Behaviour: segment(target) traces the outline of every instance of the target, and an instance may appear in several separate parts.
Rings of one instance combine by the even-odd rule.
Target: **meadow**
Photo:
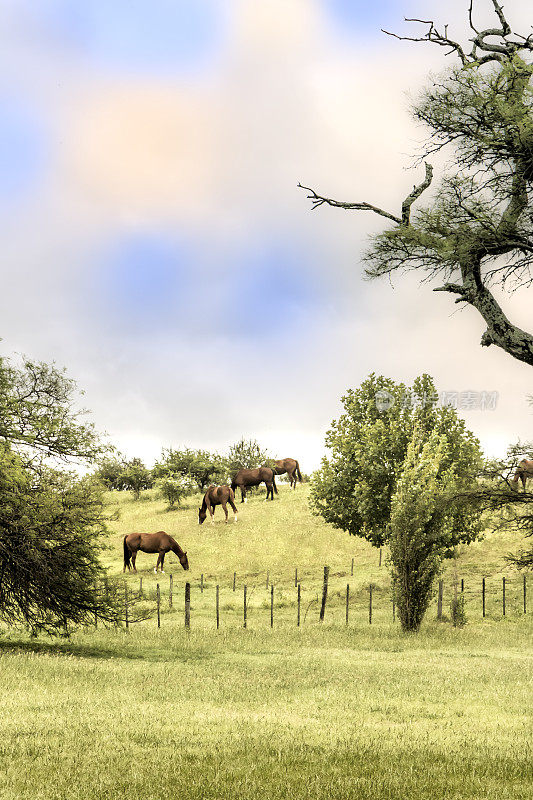
[[[443,620],[437,621],[434,601],[419,635],[404,635],[393,620],[386,550],[381,555],[365,542],[334,530],[309,513],[305,485],[292,492],[282,485],[277,500],[267,504],[259,493],[239,508],[239,522],[224,524],[218,508],[215,525],[197,526],[197,497],[172,512],[150,492],[135,503],[126,492],[107,495],[110,535],[104,559],[110,575],[122,578],[122,536],[134,530],[167,530],[188,552],[191,569],[184,573],[173,553],[167,556],[164,575],[154,575],[155,556],[139,553],[137,573],[123,576],[136,608],[155,610],[156,584],[161,591],[161,628],[155,617],[123,628],[92,627],[64,640],[34,639],[12,630],[0,635],[0,657],[4,688],[0,726],[0,798],[4,800],[94,798],[236,798],[377,798],[518,799],[531,797],[531,612],[523,614],[522,578],[505,563],[505,554],[519,545],[512,533],[493,534],[463,550],[444,570]],[[464,580],[468,623],[456,629],[448,621],[453,580]],[[331,568],[325,622],[318,623],[318,604],[324,564]],[[191,628],[184,629],[184,581],[191,582]],[[301,582],[302,620],[297,627],[295,569]],[[215,629],[215,586],[220,586],[220,629]],[[487,583],[486,617],[481,617],[481,578]],[[243,628],[243,585],[249,596],[247,628]],[[506,616],[502,615],[501,578],[507,577]],[[372,582],[374,602],[372,625],[368,619],[369,586]],[[346,583],[350,584],[349,623],[345,621]],[[270,618],[270,584],[274,584],[274,627]],[[173,603],[169,605],[170,573],[173,581]]]

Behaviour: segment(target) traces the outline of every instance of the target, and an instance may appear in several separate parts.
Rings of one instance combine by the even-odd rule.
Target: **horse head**
[[[187,552],[183,550],[181,555],[179,555],[179,559],[180,563],[184,570],[189,570],[189,563],[188,561]]]
[[[207,510],[202,508],[203,507],[199,507],[198,512],[198,520],[200,525],[205,521],[207,514]]]

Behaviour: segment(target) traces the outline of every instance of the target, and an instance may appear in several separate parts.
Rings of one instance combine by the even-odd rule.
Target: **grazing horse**
[[[124,559],[124,563],[123,572],[133,567],[133,571],[136,572],[136,558],[139,550],[146,553],[158,553],[157,563],[154,572],[159,568],[163,574],[163,569],[165,554],[170,551],[174,552],[178,557],[180,563],[184,570],[189,570],[189,565],[186,551],[183,551],[177,542],[173,538],[163,531],[155,533],[132,533],[125,536],[123,541]]]
[[[517,486],[519,479],[522,483],[523,487],[523,491],[526,492],[526,482],[528,478],[533,478],[533,460],[524,459],[519,463],[512,481],[513,487],[517,489],[519,487]]]
[[[286,459],[275,460],[274,462],[276,475],[281,475],[287,473],[289,480],[290,488],[296,489],[297,478],[302,483],[302,476],[300,470],[298,461],[292,458],[284,458]]]
[[[274,491],[278,493],[275,481],[275,473],[273,469],[269,467],[261,467],[253,469],[240,469],[233,478],[231,485],[232,492],[235,492],[238,486],[241,491],[241,503],[246,502],[246,487],[253,486],[257,486],[264,481],[267,489],[266,501],[270,496],[273,501]]]
[[[214,524],[214,506],[221,505],[225,514],[225,523],[228,523],[228,512],[226,503],[229,503],[235,514],[234,519],[237,523],[237,510],[234,501],[234,492],[228,485],[219,486],[211,485],[208,489],[204,496],[202,505],[199,509],[198,519],[200,524],[204,523],[208,510],[213,524]]]

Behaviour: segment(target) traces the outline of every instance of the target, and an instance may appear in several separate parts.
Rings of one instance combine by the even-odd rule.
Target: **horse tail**
[[[301,482],[303,481],[301,472],[300,471],[299,464],[297,460],[296,461],[296,473],[299,480]]]
[[[276,494],[278,494],[278,491],[275,480],[275,472],[276,471],[272,470],[272,480],[273,488]]]
[[[130,568],[130,564],[131,554],[128,547],[126,542],[127,536],[128,535],[125,535],[123,541],[124,563],[124,569],[128,568],[129,569]]]

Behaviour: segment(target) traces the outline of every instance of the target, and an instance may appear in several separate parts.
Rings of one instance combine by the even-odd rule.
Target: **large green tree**
[[[495,285],[514,290],[530,285],[533,260],[533,206],[530,198],[533,184],[533,34],[523,35],[513,32],[498,0],[490,0],[497,25],[479,31],[475,22],[475,10],[470,0],[468,16],[472,36],[466,46],[450,37],[447,26],[439,29],[432,21],[414,20],[427,28],[421,37],[396,37],[443,46],[458,60],[440,79],[434,79],[413,106],[413,116],[429,128],[429,136],[420,161],[445,148],[448,157],[445,174],[437,185],[433,182],[433,166],[426,161],[424,179],[407,195],[399,212],[390,212],[366,201],[346,202],[331,199],[307,187],[314,208],[325,204],[346,209],[373,211],[390,221],[393,225],[373,238],[366,256],[366,275],[373,278],[405,270],[415,270],[426,280],[433,277],[441,283],[433,289],[454,294],[456,303],[473,306],[487,325],[480,342],[483,346],[496,345],[515,358],[533,365],[533,336],[507,318],[494,289]],[[415,204],[427,192],[432,196],[427,206],[416,209]]]
[[[324,441],[330,454],[323,458],[320,469],[314,474],[311,491],[311,508],[328,522],[352,535],[362,536],[376,546],[388,543],[391,533],[391,507],[405,464],[409,444],[416,428],[423,443],[434,432],[445,444],[439,463],[438,479],[452,468],[457,493],[471,487],[481,463],[480,444],[451,406],[437,404],[437,393],[432,379],[426,375],[417,378],[411,388],[384,377],[371,374],[358,389],[348,391],[342,399],[344,413],[332,423]],[[457,503],[448,525],[446,555],[451,555],[456,544],[472,541],[478,534],[478,528],[471,511],[463,504]]]
[[[76,463],[90,464],[103,450],[92,425],[85,424],[82,412],[76,409],[75,384],[55,367],[26,360],[17,367],[4,358],[0,358],[0,620],[9,624],[24,623],[34,631],[42,630],[52,633],[68,631],[72,625],[94,622],[95,614],[103,621],[116,621],[118,612],[113,591],[101,589],[105,576],[99,560],[105,528],[101,488],[93,478],[81,478],[67,466]]]

